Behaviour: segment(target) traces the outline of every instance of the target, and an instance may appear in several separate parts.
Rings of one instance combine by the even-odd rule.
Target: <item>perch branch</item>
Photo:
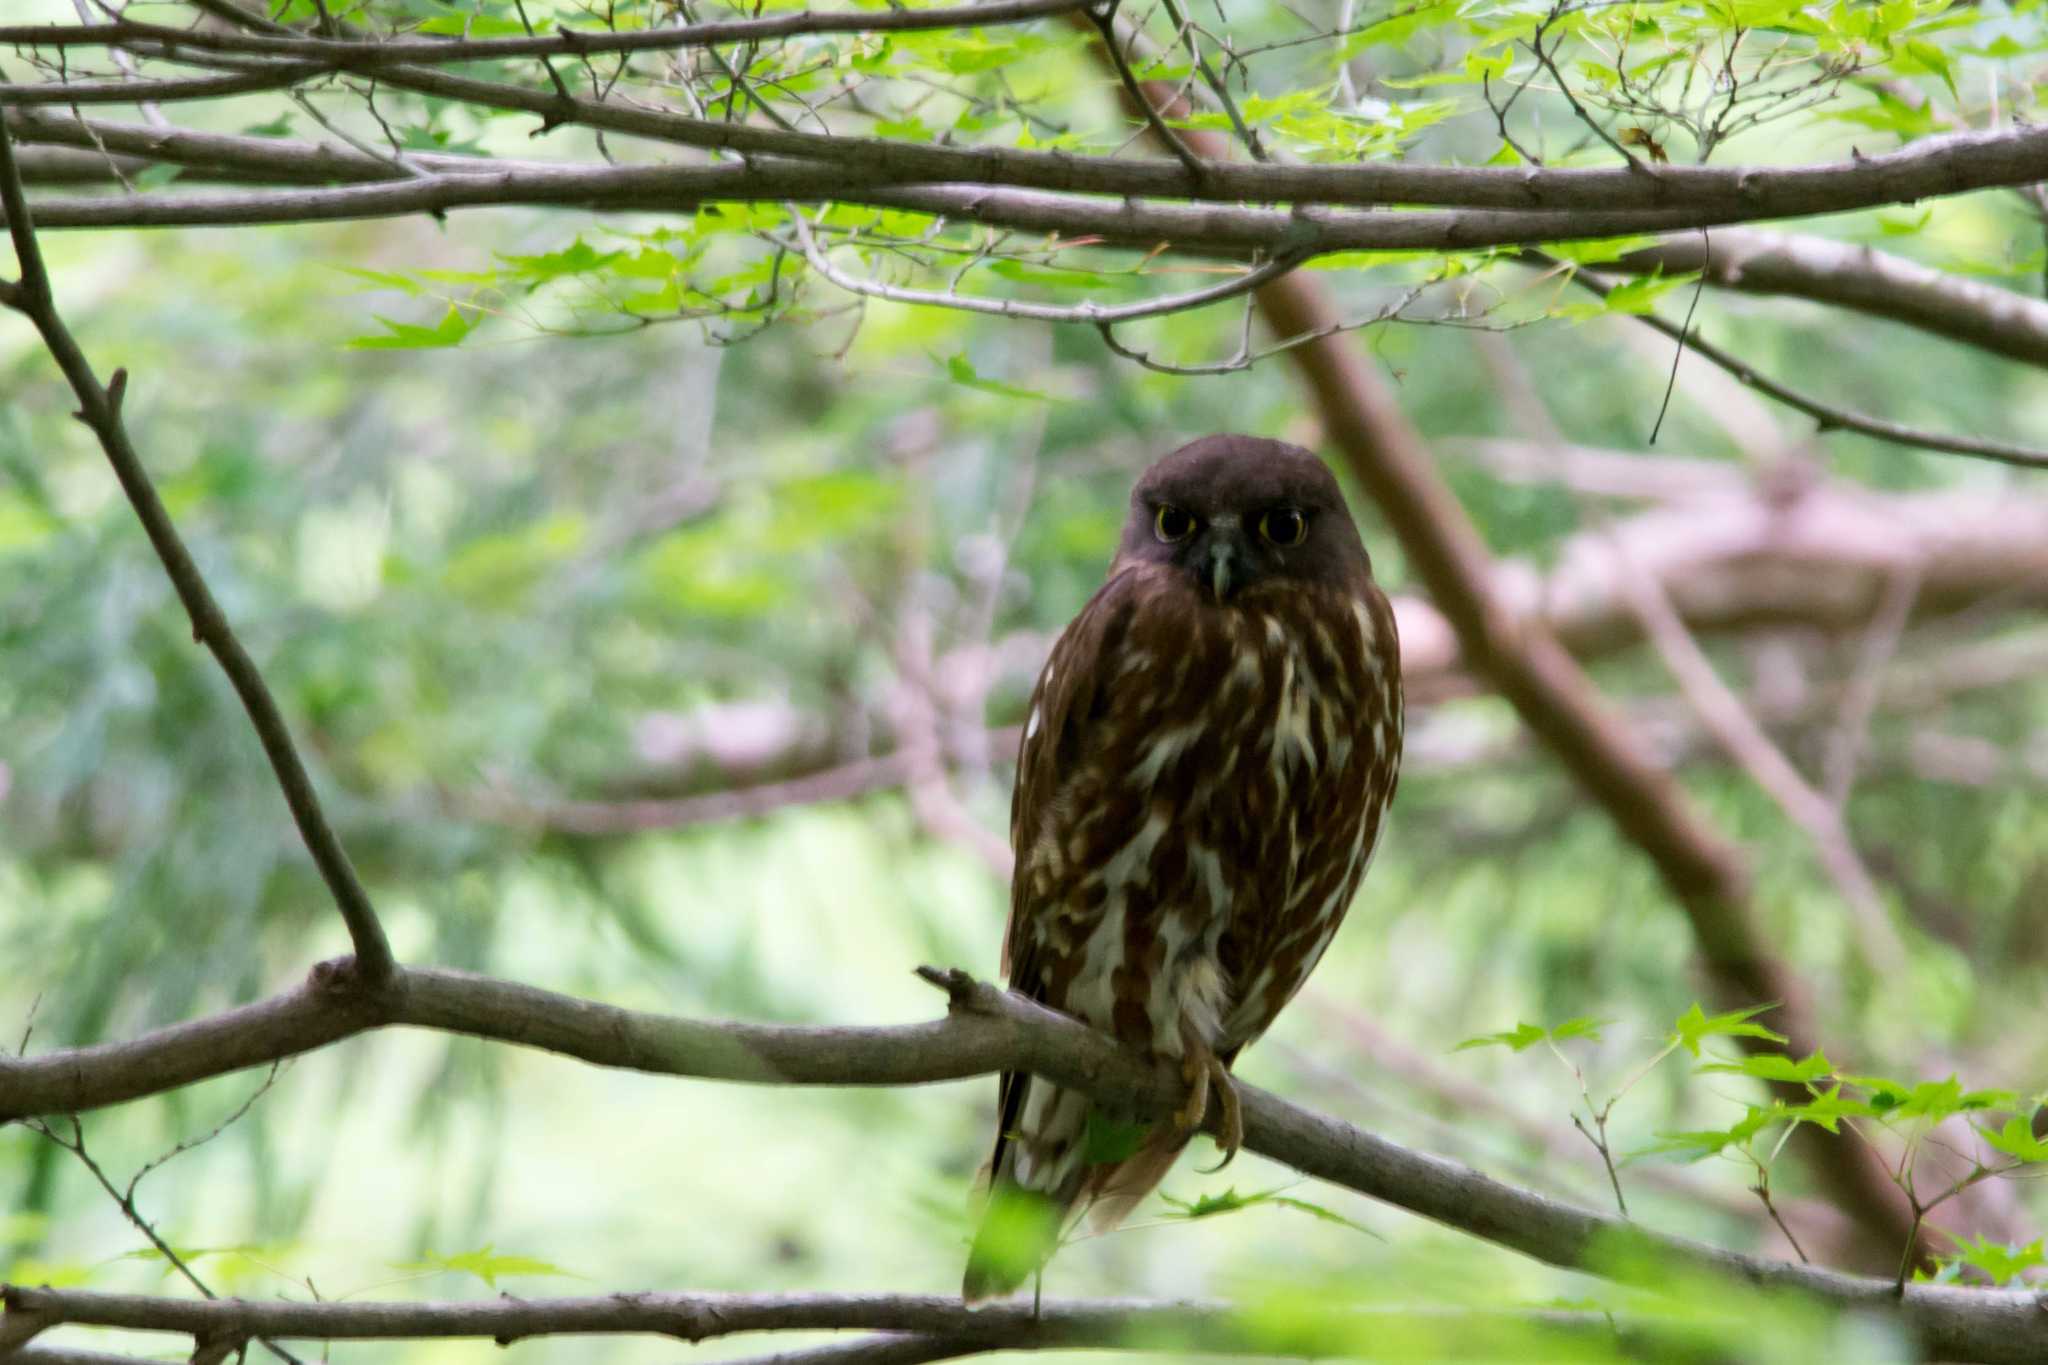
[[[1176,1076],[1147,1065],[1100,1032],[958,973],[926,972],[950,994],[948,1015],[926,1023],[864,1028],[782,1026],[694,1021],[621,1009],[516,984],[442,970],[399,967],[385,989],[374,993],[335,989],[336,964],[323,964],[304,985],[270,1000],[118,1043],[0,1061],[0,1120],[112,1104],[310,1050],[372,1028],[410,1025],[529,1046],[599,1064],[655,1073],[785,1085],[894,1085],[957,1079],[1014,1068],[1144,1113],[1166,1115],[1183,1099]],[[1656,1288],[1680,1270],[1726,1276],[1756,1287],[1808,1293],[1834,1305],[1893,1315],[1937,1358],[1971,1361],[2037,1361],[2048,1353],[2048,1319],[2033,1293],[1914,1284],[1898,1297],[1891,1282],[1735,1253],[1654,1231],[1499,1182],[1454,1162],[1413,1151],[1240,1082],[1246,1148],[1297,1169],[1546,1262]],[[9,1302],[32,1314],[50,1302],[18,1288]],[[263,1311],[313,1311],[324,1306],[277,1304]]]

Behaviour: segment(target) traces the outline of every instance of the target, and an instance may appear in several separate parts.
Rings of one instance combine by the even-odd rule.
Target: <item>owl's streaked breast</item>
[[[1037,745],[1055,745],[1057,795],[1041,812],[1040,829],[1016,831],[1026,882],[1040,906],[1038,966],[1048,1002],[1155,1053],[1178,1055],[1182,1028],[1194,1028],[1213,1046],[1235,1048],[1261,1033],[1321,956],[1367,865],[1397,776],[1401,701],[1391,615],[1382,597],[1288,583],[1258,587],[1230,605],[1216,605],[1162,573],[1145,575],[1102,658],[1103,676],[1088,717],[1089,745],[1061,753],[1034,699],[1023,762]]]

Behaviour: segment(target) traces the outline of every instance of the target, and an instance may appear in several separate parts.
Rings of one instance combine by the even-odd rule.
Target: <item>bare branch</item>
[[[899,785],[909,776],[908,756],[899,752],[854,761],[778,782],[761,783],[687,797],[626,801],[535,800],[484,788],[451,794],[450,802],[457,816],[579,835],[612,835],[668,829],[754,817],[792,806],[842,800]]]
[[[1370,163],[1341,166],[1227,162],[1211,157],[1199,176],[1175,160],[1110,158],[997,147],[953,147],[762,128],[583,98],[565,102],[558,94],[416,67],[381,68],[380,81],[427,95],[529,113],[553,123],[573,123],[685,146],[811,161],[861,175],[1097,194],[1215,201],[1380,206],[1399,204],[1582,212],[1628,210],[1669,214],[1670,229],[1836,212],[2033,182],[2048,156],[2048,125],[1924,139],[1896,152],[1810,166],[1658,166],[1644,173],[1622,168],[1460,167]],[[0,104],[68,102],[67,86],[0,86]],[[1555,238],[1612,234],[1560,220],[1550,231]],[[264,77],[281,84],[304,78],[304,63]]]
[[[372,905],[326,816],[282,715],[256,665],[238,639],[177,532],[130,439],[120,410],[127,374],[119,369],[104,386],[59,314],[29,212],[5,121],[0,119],[0,195],[20,268],[20,280],[0,291],[0,302],[29,318],[81,404],[77,417],[94,432],[190,618],[194,637],[215,655],[250,717],[304,841],[347,926],[355,952],[355,970],[364,984],[375,987],[391,975],[395,960]]]
[[[302,63],[237,74],[157,80],[79,81],[0,86],[0,107],[29,107],[41,105],[152,104],[206,100],[286,88],[324,74],[324,67]]]
[[[412,154],[411,160],[437,176],[411,181],[385,160],[344,148],[290,140],[232,136],[61,118],[24,110],[7,116],[19,136],[184,165],[232,170],[240,177],[319,187],[286,193],[158,194],[86,199],[45,199],[35,205],[38,224],[46,228],[174,227],[361,219],[497,205],[547,205],[595,210],[671,213],[703,202],[838,201],[921,211],[953,220],[1149,248],[1165,241],[1184,251],[1247,255],[1288,245],[1304,257],[1355,249],[1456,251],[1496,245],[1542,244],[1567,237],[1673,231],[1725,218],[1718,211],[1616,210],[1562,216],[1546,212],[1329,212],[1132,202],[997,189],[907,188],[923,175],[774,160],[725,165],[616,167]],[[329,189],[335,180],[358,182]]]
[[[1301,255],[1283,253],[1265,263],[1209,287],[1107,308],[1088,301],[1073,305],[1049,305],[1020,300],[911,289],[853,276],[833,265],[800,213],[791,213],[796,245],[812,268],[838,288],[865,297],[1046,322],[1092,324],[1100,328],[1194,309],[1245,294],[1299,267]]]
[[[2048,450],[1999,440],[1931,432],[1867,415],[1810,397],[1759,372],[1747,361],[1652,312],[1631,315],[1643,324],[1684,343],[1688,350],[1731,374],[1742,383],[1818,420],[1822,430],[1849,430],[1892,444],[1984,459],[2028,468],[2048,468]],[[1587,270],[1572,268],[1572,280],[1604,299],[1615,287]],[[1524,257],[1546,269],[1557,268],[1561,262],[1541,252],[1528,252]]]
[[[2048,302],[1993,285],[1954,276],[1870,247],[1815,236],[1725,229],[1714,232],[1710,254],[1696,238],[1680,237],[1627,253],[1602,267],[1632,273],[1704,271],[1708,284],[1745,292],[1793,296],[1882,317],[2036,365],[2048,366]]]
[[[621,1293],[580,1298],[500,1299],[466,1302],[319,1302],[199,1301],[61,1289],[10,1288],[5,1291],[6,1309],[52,1323],[178,1334],[213,1342],[277,1337],[328,1341],[489,1338],[502,1345],[543,1336],[633,1334],[666,1336],[692,1342],[763,1331],[855,1330],[926,1334],[983,1350],[1094,1347],[1264,1355],[1324,1354],[1329,1345],[1293,1346],[1229,1303],[1198,1300],[1052,1300],[965,1306],[955,1297],[879,1294]],[[1660,1334],[1656,1316],[1545,1309],[1488,1311],[1357,1308],[1355,1341],[1371,1344],[1381,1332],[1428,1333],[1437,1340],[1474,1347],[1623,1339],[1646,1344]]]
[[[0,44],[36,48],[122,46],[148,42],[170,56],[180,51],[305,59],[333,68],[359,70],[397,63],[427,63],[668,51],[717,45],[753,43],[796,36],[966,29],[1026,23],[1083,8],[1091,0],[991,0],[986,4],[882,11],[798,12],[757,19],[715,21],[633,31],[560,29],[550,35],[485,39],[435,38],[352,40],[185,29],[133,21],[83,25],[0,25]]]

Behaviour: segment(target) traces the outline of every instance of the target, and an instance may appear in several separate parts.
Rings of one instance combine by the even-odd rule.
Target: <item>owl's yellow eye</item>
[[[1300,544],[1306,536],[1306,521],[1301,511],[1289,508],[1281,508],[1268,511],[1261,516],[1258,526],[1261,536],[1275,546],[1288,547]]]
[[[1170,504],[1160,504],[1155,512],[1155,535],[1162,543],[1173,543],[1186,539],[1195,529],[1195,519],[1188,511]]]

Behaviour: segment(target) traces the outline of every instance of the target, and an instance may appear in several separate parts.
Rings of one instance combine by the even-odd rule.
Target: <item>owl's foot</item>
[[[1203,1173],[1214,1173],[1228,1166],[1243,1145],[1242,1107],[1234,1081],[1227,1067],[1206,1044],[1190,1040],[1183,1053],[1182,1070],[1189,1088],[1187,1098],[1173,1116],[1176,1132],[1190,1136],[1200,1130],[1208,1110],[1212,1089],[1221,1111],[1219,1127],[1215,1139],[1222,1154],[1221,1162]]]

